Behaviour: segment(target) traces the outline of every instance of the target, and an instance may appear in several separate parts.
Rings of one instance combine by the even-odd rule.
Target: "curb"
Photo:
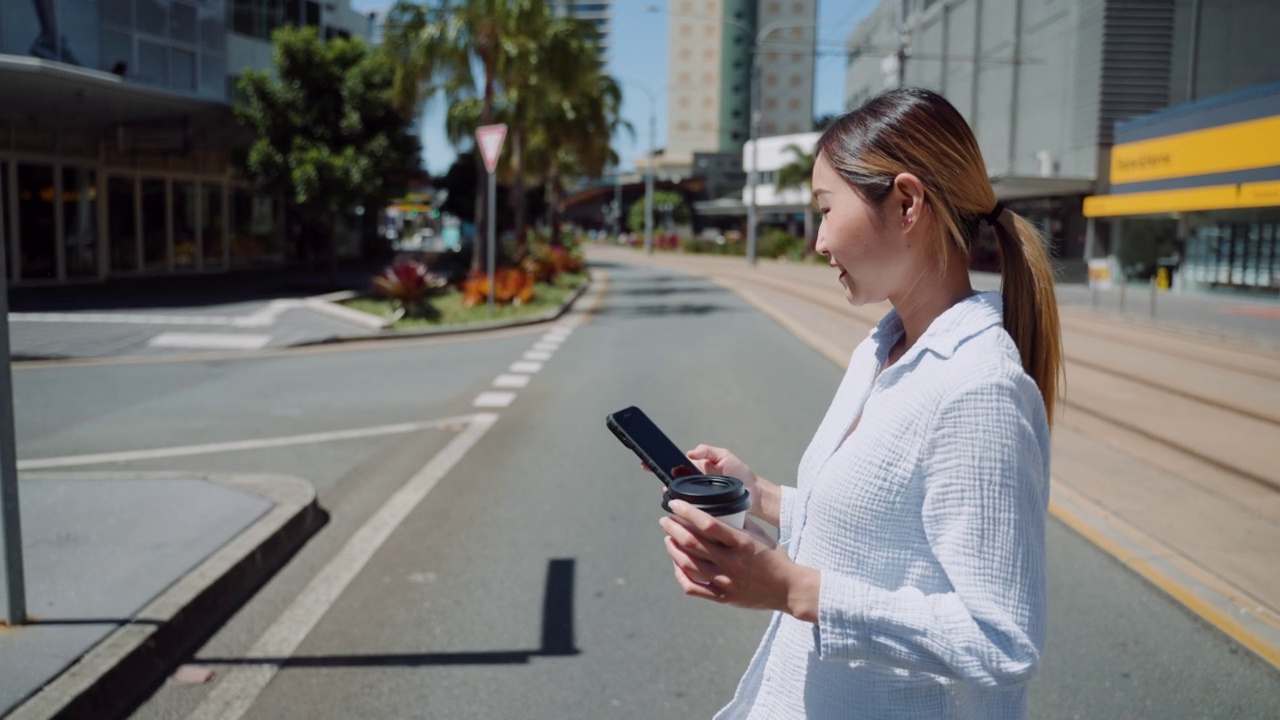
[[[211,556],[202,561],[136,613],[131,622],[116,629],[44,687],[16,707],[6,720],[100,720],[121,715],[140,699],[279,568],[325,523],[312,486],[306,481],[293,476],[261,474],[229,475],[200,473],[179,476],[200,479],[259,496],[273,502],[273,507]],[[58,478],[127,479],[154,477],[173,479],[174,473],[57,473]]]
[[[558,307],[533,316],[515,319],[403,331],[385,330],[379,333],[370,335],[339,335],[319,340],[299,342],[288,346],[293,348],[355,342],[444,336],[506,329],[539,324],[555,320],[570,310],[575,303],[596,281],[594,273],[589,273],[587,281],[580,286]]]

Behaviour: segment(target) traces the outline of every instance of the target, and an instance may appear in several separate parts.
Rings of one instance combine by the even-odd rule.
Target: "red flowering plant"
[[[447,278],[430,271],[424,263],[410,258],[402,258],[396,260],[381,273],[373,278],[372,284],[378,294],[396,303],[400,314],[404,316],[418,318],[433,318],[439,313],[431,305],[428,299],[447,286]]]

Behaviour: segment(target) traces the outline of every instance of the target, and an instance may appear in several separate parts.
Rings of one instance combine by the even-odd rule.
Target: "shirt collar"
[[[955,304],[933,320],[925,332],[895,366],[905,366],[919,353],[930,351],[943,358],[950,357],[964,341],[992,327],[1003,323],[1003,304],[1001,294],[996,291],[977,292]],[[876,347],[877,358],[883,363],[889,352],[904,330],[902,321],[896,309],[892,309],[871,331],[870,336]]]

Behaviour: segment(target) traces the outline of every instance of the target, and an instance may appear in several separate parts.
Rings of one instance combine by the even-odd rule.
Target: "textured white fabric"
[[[995,720],[1025,718],[1027,682],[1037,669],[1045,635],[1044,530],[1049,491],[1049,430],[1040,391],[1022,368],[1018,352],[1003,326],[999,293],[975,293],[943,313],[897,363],[876,375],[903,330],[896,312],[891,312],[855,351],[837,394],[800,464],[796,488],[783,488],[779,538],[797,563],[821,570],[818,625],[775,613],[732,701],[716,718],[909,718]]]

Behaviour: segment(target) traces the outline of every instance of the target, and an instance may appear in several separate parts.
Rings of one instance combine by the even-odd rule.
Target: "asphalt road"
[[[494,424],[396,528],[327,611],[248,709],[245,718],[613,718],[708,717],[729,698],[767,619],[764,615],[686,599],[673,582],[657,525],[659,486],[604,429],[605,413],[639,404],[682,446],[705,442],[733,447],[763,475],[787,483],[841,376],[838,368],[732,294],[700,280],[611,265],[609,290],[598,311],[573,333]],[[478,337],[310,351],[267,358],[30,369],[15,372],[20,459],[294,435],[469,415],[472,400],[538,340],[541,330],[515,330]],[[1275,718],[1280,675],[1056,522],[1049,529],[1051,626],[1043,672],[1032,687],[1033,718]],[[444,426],[412,434],[130,463],[124,468],[281,472],[305,477],[316,486],[330,523],[191,659],[219,672],[205,685],[164,684],[132,714],[137,720],[185,719],[238,668],[251,667],[245,654],[379,507],[458,435]]]

